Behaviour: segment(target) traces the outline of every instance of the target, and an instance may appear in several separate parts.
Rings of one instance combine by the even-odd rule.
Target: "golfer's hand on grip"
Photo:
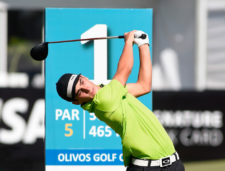
[[[142,31],[138,30],[139,31],[135,31],[134,34],[134,43],[138,45],[138,47],[143,46],[141,45],[148,44],[149,46],[149,41],[148,34]],[[143,39],[144,38],[140,38],[142,34],[145,34],[147,36]]]
[[[137,30],[135,30],[130,32],[124,33],[124,37],[125,43],[133,45],[134,41],[134,35],[136,31]]]

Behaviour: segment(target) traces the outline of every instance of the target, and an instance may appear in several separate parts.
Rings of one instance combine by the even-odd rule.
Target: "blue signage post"
[[[63,100],[58,95],[56,89],[56,83],[62,74],[69,73],[81,74],[89,78],[97,84],[104,83],[108,83],[112,78],[116,71],[118,61],[122,52],[124,41],[123,39],[112,39],[110,40],[98,40],[86,42],[76,42],[56,44],[49,44],[48,58],[46,60],[45,81],[46,101],[46,150],[46,170],[73,170],[75,166],[77,171],[83,170],[88,167],[92,167],[91,170],[102,171],[106,166],[108,170],[124,170],[120,137],[109,127],[104,123],[98,120],[93,113],[89,113],[85,111],[79,106],[74,105]],[[92,37],[96,37],[115,36],[122,35],[126,32],[133,30],[142,30],[148,33],[151,41],[152,37],[152,17],[153,13],[152,9],[62,9],[48,8],[45,12],[45,41],[50,41],[67,40]],[[139,66],[139,61],[138,48],[134,47],[134,67],[128,82],[135,82],[137,78]],[[148,94],[138,99],[151,109],[152,107],[152,94]],[[152,46],[150,46],[151,50],[152,53]]]

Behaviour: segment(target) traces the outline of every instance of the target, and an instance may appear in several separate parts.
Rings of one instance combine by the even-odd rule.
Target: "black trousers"
[[[131,165],[127,168],[127,171],[185,171],[184,165],[183,164],[181,160],[179,160],[175,162],[171,165],[166,167],[143,167],[139,166]]]

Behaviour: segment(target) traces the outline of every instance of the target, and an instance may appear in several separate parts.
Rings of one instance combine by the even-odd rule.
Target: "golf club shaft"
[[[67,40],[61,41],[57,41],[45,42],[48,43],[59,43],[70,42],[81,41],[94,40],[109,39],[124,38],[124,36],[111,36],[107,37],[101,37],[91,38],[81,39]]]

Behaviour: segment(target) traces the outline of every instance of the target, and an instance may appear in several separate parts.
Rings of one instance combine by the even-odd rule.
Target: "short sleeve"
[[[119,105],[124,96],[126,96],[126,95],[128,91],[120,82],[116,80],[112,80],[109,84],[100,89],[95,96],[93,100],[93,101],[95,104],[95,109],[106,112],[111,112],[115,110]]]

